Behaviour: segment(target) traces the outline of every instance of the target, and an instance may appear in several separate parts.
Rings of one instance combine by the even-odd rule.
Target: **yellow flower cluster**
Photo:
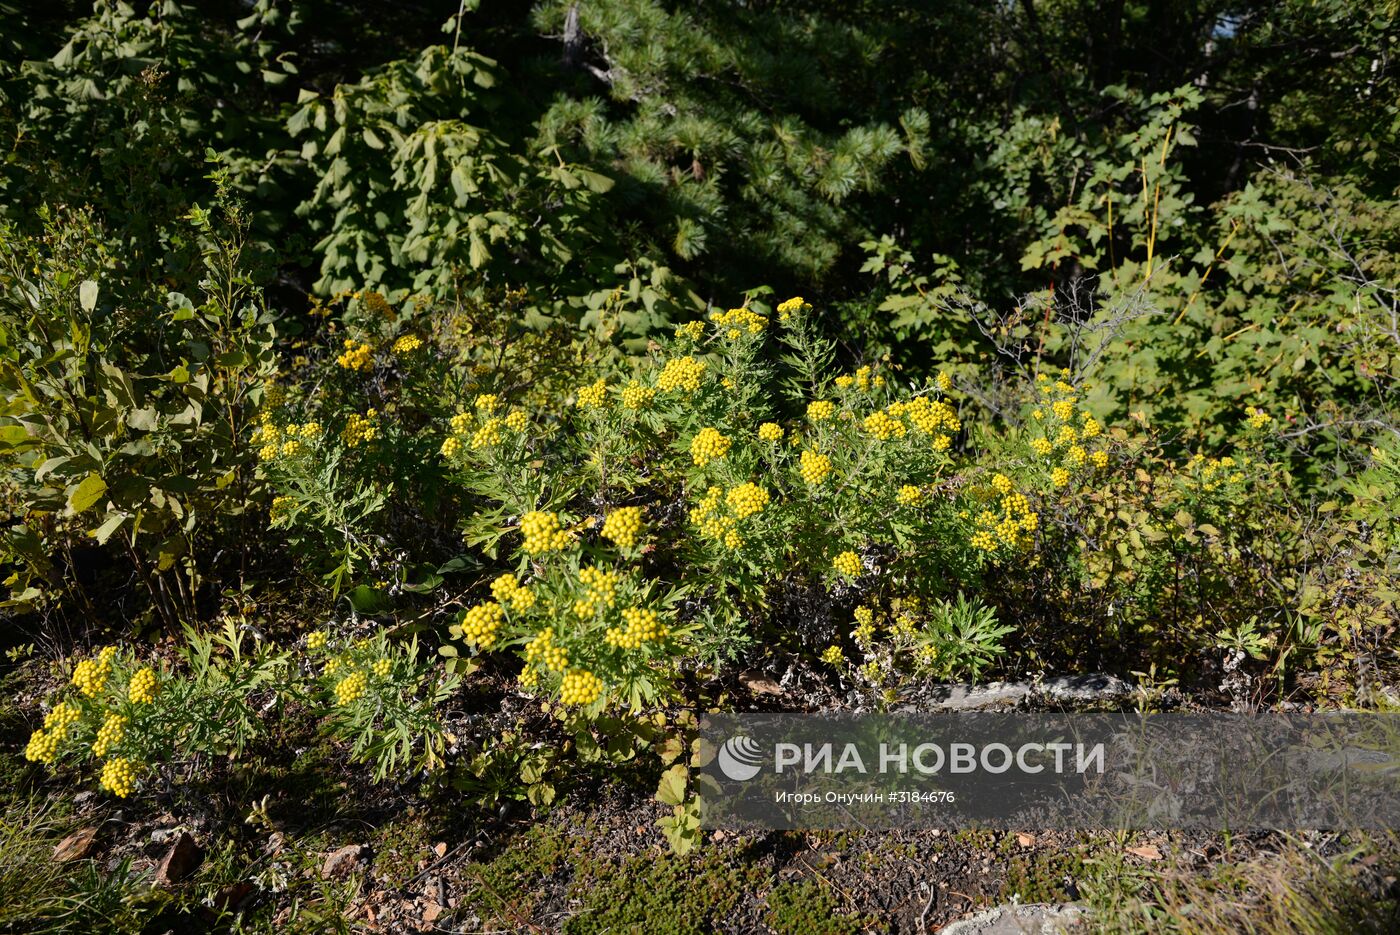
[[[418,350],[423,346],[423,341],[418,337],[414,335],[403,335],[396,340],[392,347],[392,352],[396,355],[406,355]]]
[[[907,417],[912,426],[920,433],[933,436],[936,450],[943,450],[947,448],[951,440],[950,436],[960,431],[962,426],[954,407],[945,400],[935,400],[925,396],[916,396],[903,405],[900,415]]]
[[[373,663],[371,667],[371,672],[378,678],[382,679],[387,677],[392,670],[392,661],[387,658],[381,658]]]
[[[527,418],[524,412],[519,410],[515,410],[507,414],[503,420],[505,426],[513,431],[519,432],[524,431],[527,426]]]
[[[43,727],[33,732],[26,748],[24,757],[31,762],[51,763],[56,758],[59,746],[73,724],[79,719],[80,711],[76,705],[64,702],[58,705],[46,716]]]
[[[902,437],[906,434],[906,425],[900,420],[893,417],[886,411],[876,411],[863,420],[863,427],[868,433],[881,440],[887,440],[891,438]]]
[[[622,548],[629,549],[635,546],[642,530],[642,509],[638,507],[621,507],[610,512],[604,521],[600,534]]]
[[[342,706],[349,705],[363,696],[368,686],[368,677],[364,672],[355,671],[337,683],[334,690],[337,703]]]
[[[924,492],[920,487],[913,485],[904,485],[899,488],[896,495],[896,499],[899,505],[909,507],[917,506],[923,503],[924,499]]]
[[[1249,405],[1245,410],[1249,426],[1254,429],[1261,429],[1270,424],[1273,420],[1272,416],[1263,410]]]
[[[587,670],[577,669],[564,675],[560,689],[560,701],[565,704],[584,706],[593,703],[601,696],[604,686],[599,678]]]
[[[624,408],[638,410],[649,408],[655,400],[656,390],[646,386],[635,380],[631,380],[623,389],[621,393],[621,401]]]
[[[501,428],[505,422],[502,418],[491,417],[481,424],[479,428],[473,433],[470,445],[473,450],[477,450],[497,444],[501,441]]]
[[[744,540],[737,530],[738,521],[761,511],[769,501],[769,494],[765,489],[749,482],[731,488],[727,495],[720,486],[711,486],[695,508],[690,511],[689,517],[691,522],[698,527],[702,536],[722,543],[731,550],[741,548]],[[727,504],[729,513],[721,511],[721,502]]]
[[[307,636],[306,644],[309,651],[319,651],[327,645],[328,639],[328,635],[326,631],[319,630],[313,632]]]
[[[827,421],[835,414],[836,407],[832,401],[820,400],[809,404],[807,408],[807,416],[809,420],[815,423]]]
[[[368,343],[361,343],[347,337],[343,343],[343,351],[336,359],[339,366],[344,369],[359,371],[367,371],[372,368],[371,347]]]
[[[502,606],[509,604],[513,610],[520,612],[527,611],[533,607],[536,601],[536,596],[529,588],[521,585],[515,575],[511,573],[507,573],[498,577],[491,585],[491,591],[496,600]]]
[[[278,525],[290,517],[295,507],[295,499],[290,496],[276,496],[270,506],[269,513],[269,523],[274,526]]]
[[[800,462],[800,473],[804,482],[810,485],[822,484],[832,472],[832,463],[828,456],[806,449],[801,453]]]
[[[726,496],[727,503],[737,519],[744,519],[763,510],[770,500],[770,496],[767,490],[751,482],[747,482],[731,489]]]
[[[836,555],[832,562],[833,569],[839,573],[848,577],[858,577],[862,570],[863,566],[859,555],[853,551],[847,550]]]
[[[499,397],[494,394],[479,394],[474,401],[474,408],[488,415],[488,416],[495,412],[499,405]],[[461,431],[464,429],[458,429],[454,423],[454,430]]]
[[[699,341],[703,337],[705,326],[703,320],[695,320],[675,327],[675,332],[678,337],[688,339],[693,342]]]
[[[883,376],[873,375],[872,368],[868,365],[863,365],[856,370],[853,375],[845,375],[839,376],[834,380],[837,386],[846,390],[853,386],[862,392],[869,392],[872,388],[881,388],[886,384]]]
[[[1247,457],[1238,463],[1231,455],[1220,458],[1208,458],[1198,453],[1185,465],[1189,475],[1184,478],[1186,484],[1208,492],[1216,490],[1224,483],[1237,484],[1245,479],[1244,473],[1235,468],[1240,467],[1247,467],[1251,460]]]
[[[494,644],[504,616],[504,608],[498,603],[492,601],[476,605],[467,610],[463,616],[461,626],[463,638],[468,642],[482,649],[488,649]]]
[[[119,798],[126,798],[134,791],[136,778],[135,764],[129,759],[122,757],[115,757],[105,763],[100,776],[100,786]]]
[[[680,390],[687,394],[696,392],[700,387],[701,380],[707,367],[703,361],[690,357],[669,359],[655,382],[657,389],[662,392],[669,392]]]
[[[1037,408],[1031,413],[1033,419],[1042,425],[1044,436],[1031,439],[1030,446],[1037,455],[1044,458],[1053,458],[1057,449],[1063,450],[1063,460],[1051,470],[1051,484],[1056,487],[1066,487],[1072,480],[1074,471],[1089,465],[1099,469],[1106,468],[1109,462],[1107,453],[1102,450],[1091,450],[1083,444],[1102,435],[1102,425],[1086,410],[1075,410],[1078,399],[1075,389],[1063,379],[1054,382],[1043,373],[1037,376],[1041,394],[1049,398],[1049,409]]]
[[[99,758],[105,758],[108,752],[122,741],[128,720],[125,716],[109,713],[99,731],[91,748],[93,755]]]
[[[778,317],[781,322],[786,322],[795,314],[810,310],[812,306],[801,297],[793,297],[781,303],[777,306]]]
[[[703,429],[693,438],[690,448],[690,452],[695,465],[702,467],[711,461],[723,458],[729,451],[731,442],[729,438],[719,433],[716,429],[708,427]]]
[[[61,734],[40,729],[33,732],[28,742],[24,753],[25,759],[31,762],[52,763],[56,758],[59,745],[63,738]]]
[[[80,661],[73,671],[72,681],[86,697],[94,697],[102,691],[112,671],[112,660],[116,653],[116,647],[105,647],[95,659],[88,659]]]
[[[761,424],[758,430],[758,436],[762,441],[777,442],[783,441],[784,436],[784,431],[778,424],[770,422],[766,422]]]
[[[128,683],[128,699],[135,704],[145,704],[153,702],[156,696],[158,688],[157,675],[151,667],[142,667],[135,672]]]
[[[594,567],[580,568],[579,580],[587,589],[582,597],[575,602],[573,609],[576,616],[586,619],[594,617],[605,609],[615,606],[618,577],[616,572]]]
[[[824,650],[821,655],[821,660],[829,665],[835,666],[839,666],[843,663],[845,658],[843,652],[839,646],[831,645]]]
[[[582,410],[606,408],[607,383],[605,379],[601,378],[591,384],[581,387],[577,391],[576,407]]]
[[[533,511],[521,517],[520,529],[524,538],[523,548],[528,554],[536,555],[563,550],[569,544],[570,535],[562,529],[557,513],[542,511]]]
[[[554,632],[551,628],[539,632],[525,647],[525,656],[528,662],[537,663],[552,671],[561,672],[567,669],[569,662],[566,650],[554,643]]]
[[[718,512],[723,492],[720,486],[711,486],[697,506],[690,511],[689,518],[693,524],[700,527],[700,532],[703,537],[724,542],[728,548],[737,549],[743,544],[743,540],[736,530],[737,520],[734,516],[723,516]]]
[[[767,319],[747,308],[735,308],[722,313],[714,312],[710,316],[716,327],[730,340],[734,340],[746,334],[755,335],[762,333],[767,323]]]
[[[1025,496],[1015,491],[1013,483],[1004,475],[998,474],[993,477],[992,488],[1000,497],[1000,512],[984,509],[979,515],[976,522],[977,528],[970,538],[969,543],[973,548],[992,554],[1003,547],[1020,550],[1028,548],[1033,544],[1035,532],[1040,524],[1038,514],[1031,510]]]
[[[369,409],[364,416],[352,413],[348,418],[341,435],[344,444],[349,448],[355,448],[364,443],[374,440],[378,436],[377,413],[376,409]]]
[[[605,634],[605,641],[615,647],[623,649],[636,649],[646,642],[660,640],[669,635],[669,630],[661,624],[657,612],[647,609],[627,608],[622,611],[622,616],[627,625],[625,629],[617,627],[608,628]]]

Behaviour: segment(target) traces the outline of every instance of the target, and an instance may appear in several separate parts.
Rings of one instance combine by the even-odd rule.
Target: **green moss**
[[[583,902],[581,909],[565,923],[564,932],[570,935],[617,932],[695,935],[716,930],[736,909],[742,896],[760,883],[766,874],[752,866],[732,861],[727,854],[711,848],[685,859],[666,855],[641,855],[619,860],[581,861],[567,894]]]
[[[1042,851],[1027,855],[1018,854],[1010,857],[1007,864],[1006,878],[1000,895],[1003,900],[1017,898],[1022,902],[1058,902],[1066,900],[1065,877],[1081,882],[1085,877],[1085,870],[1080,853],[1076,850]]]
[[[541,882],[557,873],[569,853],[569,841],[562,832],[540,825],[535,825],[511,841],[507,847],[488,861],[469,864],[464,871],[465,895],[483,915],[513,925],[530,918],[536,905],[543,896]]]
[[[772,889],[767,898],[768,911],[765,920],[768,925],[781,935],[854,935],[865,927],[867,921],[858,916],[843,913],[828,887],[815,880],[805,880],[800,882],[779,884]]]

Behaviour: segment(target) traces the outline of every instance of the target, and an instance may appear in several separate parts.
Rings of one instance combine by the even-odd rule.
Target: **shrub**
[[[204,265],[200,302],[167,288],[121,301],[97,224],[84,212],[51,212],[42,237],[22,237],[11,227],[0,228],[0,384],[5,396],[0,443],[13,523],[6,538],[5,560],[18,568],[9,578],[10,606],[31,606],[70,588],[88,611],[92,605],[74,575],[75,552],[90,541],[122,555],[137,573],[159,618],[172,631],[196,614],[196,593],[201,584],[200,551],[212,529],[242,525],[257,494],[242,436],[261,399],[263,382],[274,368],[272,319],[242,270],[243,216],[224,190],[224,175],[216,173],[220,196],[214,210],[194,208],[189,215],[190,234],[201,246]]]

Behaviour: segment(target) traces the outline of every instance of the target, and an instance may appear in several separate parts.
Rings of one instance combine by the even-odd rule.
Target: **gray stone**
[[[951,923],[940,930],[938,935],[1051,935],[1080,928],[1085,921],[1086,911],[1083,907],[1072,904],[1007,904],[984,911],[973,917]]]
[[[1029,684],[1017,682],[990,682],[978,685],[959,683],[932,686],[900,707],[900,711],[985,711],[1015,708],[1029,696],[1031,690]]]
[[[1039,693],[1055,701],[1080,703],[1109,702],[1119,701],[1130,696],[1134,690],[1130,684],[1112,675],[1101,673],[1057,676],[1041,680],[1035,688]]]

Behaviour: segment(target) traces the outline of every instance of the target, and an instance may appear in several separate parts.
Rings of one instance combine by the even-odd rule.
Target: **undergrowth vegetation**
[[[680,853],[702,841],[693,786],[695,711],[900,706],[936,684],[1109,671],[1136,684],[1136,706],[1394,708],[1400,568],[1400,199],[1395,171],[1394,14],[1343,3],[1130,5],[1113,33],[1075,4],[711,4],[689,11],[658,2],[462,4],[444,12],[261,0],[230,10],[174,3],[17,9],[0,2],[0,194],[0,630],[23,705],[5,719],[26,788],[96,790],[104,803],[163,803],[217,774],[252,797],[288,749],[315,750],[315,768],[427,799],[544,813],[607,784],[657,797],[665,840]],[[810,884],[782,884],[767,897],[765,924],[851,932],[866,923]],[[76,929],[116,897],[95,877],[81,906],[0,862],[13,904]],[[16,798],[0,831],[0,849],[27,868],[52,815]],[[1164,879],[1130,913],[1166,913],[1196,899],[1195,883]],[[568,931],[603,930],[630,917],[620,898],[571,920]],[[1343,885],[1313,866],[1295,893]],[[592,870],[606,892],[623,872]]]

